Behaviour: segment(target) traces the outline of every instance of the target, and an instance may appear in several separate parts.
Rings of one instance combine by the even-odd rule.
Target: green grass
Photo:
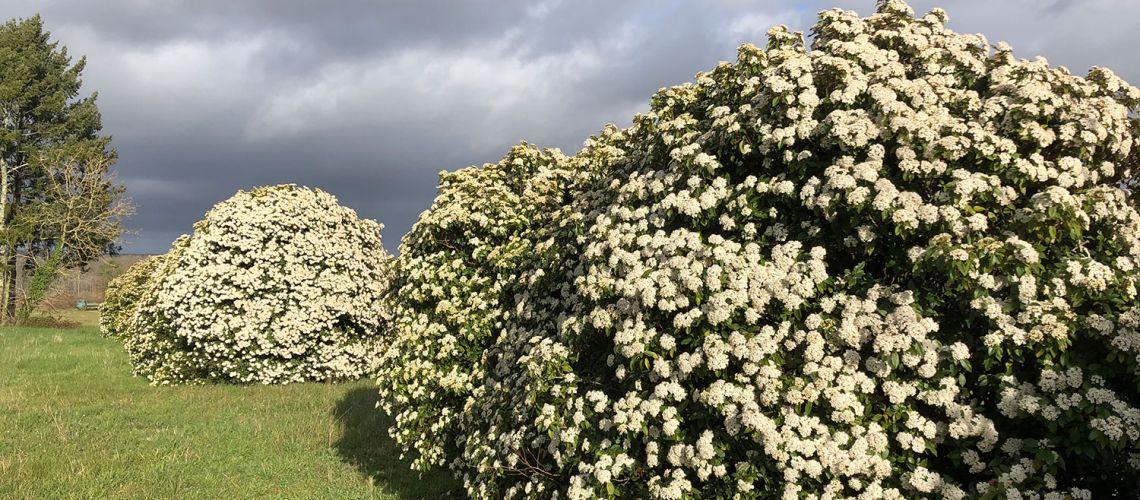
[[[388,418],[375,408],[376,396],[369,382],[272,386],[237,386],[223,385],[157,388],[131,376],[127,356],[117,341],[101,337],[96,328],[88,326],[76,329],[0,328],[0,498],[428,498],[460,496],[456,482],[442,472],[419,475],[398,459],[398,448],[386,434]]]
[[[72,308],[61,309],[46,311],[42,314],[52,317],[81,324],[81,325],[98,326],[99,322],[99,312],[96,310],[79,310]]]

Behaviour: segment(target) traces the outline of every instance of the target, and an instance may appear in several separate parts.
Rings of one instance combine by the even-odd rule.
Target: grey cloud
[[[836,5],[866,14],[874,9],[874,0],[753,1],[741,0],[611,2],[599,0],[396,2],[272,0],[241,1],[56,1],[0,0],[8,15],[27,16],[40,11],[53,35],[74,54],[87,54],[86,89],[99,91],[105,126],[120,154],[119,174],[140,209],[129,224],[138,230],[123,245],[128,252],[161,252],[216,202],[251,186],[289,182],[323,188],[363,215],[386,223],[385,244],[392,249],[433,196],[437,172],[494,161],[519,140],[575,152],[586,137],[610,121],[624,126],[658,88],[691,80],[695,73],[735,57],[735,47],[746,40],[762,44],[765,30],[777,23],[807,32],[818,10]],[[1131,53],[1140,37],[1140,5],[1122,0],[1033,2],[945,1],[955,31],[985,33],[991,41],[1006,40],[1025,58],[1040,54],[1081,74],[1093,65],[1109,66],[1129,80],[1140,83],[1140,65]],[[921,15],[935,3],[915,0],[912,4]]]

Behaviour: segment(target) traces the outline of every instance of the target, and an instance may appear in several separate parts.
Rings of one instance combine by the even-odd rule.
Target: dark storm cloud
[[[433,197],[437,172],[496,160],[518,140],[574,152],[586,137],[610,121],[624,126],[658,88],[691,80],[694,73],[734,58],[736,45],[747,40],[762,44],[765,31],[776,23],[807,31],[818,10],[835,5],[867,14],[873,9],[873,0],[825,2],[717,1],[471,1],[319,2],[288,0],[174,2],[161,0],[39,2],[0,0],[8,15],[24,17],[40,11],[53,35],[74,54],[87,54],[86,90],[99,91],[105,126],[120,154],[119,175],[139,207],[125,251],[161,252],[216,202],[250,186],[289,182],[323,188],[365,216],[384,221],[386,243],[391,249]],[[1092,65],[1109,66],[1131,81],[1140,81],[1140,69],[1129,51],[1137,43],[1137,4],[1121,1],[967,1],[945,2],[954,29],[1010,42],[1021,57],[1042,54],[1082,75]],[[931,2],[915,1],[919,14],[930,9]]]

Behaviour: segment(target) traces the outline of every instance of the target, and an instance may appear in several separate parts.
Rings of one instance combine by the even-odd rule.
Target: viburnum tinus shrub
[[[535,229],[550,217],[548,207],[559,207],[575,170],[558,150],[540,150],[526,144],[514,147],[499,163],[440,173],[439,192],[431,207],[421,215],[401,243],[399,256],[394,260],[388,306],[392,318],[378,372],[383,407],[395,420],[390,434],[413,453],[415,466],[425,470],[456,454],[455,441],[464,435],[457,421],[469,397],[485,376],[482,355],[493,343],[507,313],[503,291],[535,249]]]
[[[801,35],[775,27],[765,48],[743,45],[737,61],[698,75],[695,83],[660,91],[629,129],[597,136],[577,161],[593,163],[594,180],[578,183],[550,224],[533,230],[538,243],[504,291],[503,320],[473,371],[481,376],[463,404],[452,463],[475,496],[761,497],[834,496],[1052,497],[1135,496],[1140,492],[1140,299],[1140,216],[1137,212],[1135,139],[1140,92],[1101,67],[1081,77],[1041,60],[1016,59],[1008,46],[947,30],[941,9],[917,19],[906,4],[887,0],[869,18],[836,9],[822,12],[808,45]],[[416,446],[438,439],[423,431]]]
[[[164,255],[158,255],[145,258],[134,263],[126,271],[109,282],[106,289],[103,302],[100,308],[100,329],[103,335],[109,337],[121,337],[126,330],[137,308],[139,300],[145,291],[153,274],[160,266]]]
[[[381,224],[359,217],[326,192],[289,185],[244,190],[215,206],[194,228],[193,234],[179,239],[154,272],[153,283],[143,295],[125,341],[136,374],[147,377],[154,385],[217,381],[245,383],[281,383],[358,378],[371,373],[379,352],[379,337],[386,319],[381,301],[388,277],[389,259],[381,243]]]

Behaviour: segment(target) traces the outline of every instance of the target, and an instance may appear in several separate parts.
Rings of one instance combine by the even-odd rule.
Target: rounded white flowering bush
[[[386,321],[382,301],[388,275],[389,259],[381,243],[381,224],[359,217],[326,192],[287,185],[244,190],[213,208],[194,228],[194,234],[180,238],[158,266],[129,327],[125,343],[137,375],[146,376],[154,385],[217,381],[266,384],[358,378],[372,373],[379,350],[379,333]]]
[[[100,329],[103,335],[109,337],[121,337],[127,331],[129,324],[133,317],[140,299],[145,292],[152,276],[161,265],[164,255],[145,257],[131,265],[126,271],[109,282],[105,291],[104,300],[100,308]]]
[[[437,438],[428,427],[401,442],[445,453],[427,457],[458,470],[473,496],[761,497],[798,496],[1083,498],[1140,494],[1140,298],[1140,229],[1135,176],[1140,91],[1100,67],[1081,77],[1041,60],[1017,59],[1009,47],[947,30],[941,9],[919,18],[902,2],[886,1],[870,18],[839,10],[823,11],[808,43],[780,26],[770,31],[767,47],[743,46],[738,61],[698,75],[696,83],[662,90],[626,131],[606,130],[571,161],[583,172],[560,207],[531,229],[532,248],[503,286],[502,318],[481,356],[468,355],[475,377],[461,404],[448,404],[449,422],[460,430]],[[445,290],[462,282],[447,278],[431,285]]]

